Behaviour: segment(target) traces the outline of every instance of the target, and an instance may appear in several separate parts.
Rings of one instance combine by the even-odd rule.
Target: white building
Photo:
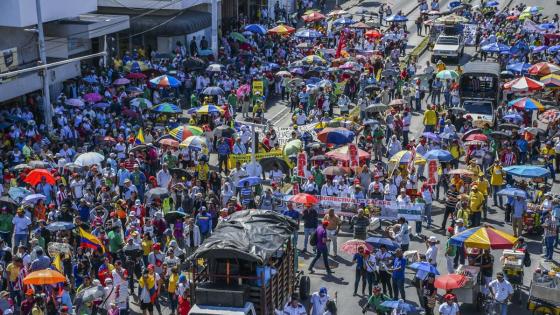
[[[120,31],[129,27],[128,16],[113,16],[90,14],[97,10],[97,0],[41,0],[41,10],[45,33],[47,63],[58,61],[82,54],[86,54],[92,51],[97,52],[104,49],[104,35]],[[38,50],[38,38],[36,30],[37,19],[36,0],[1,0],[0,5],[0,72],[4,72],[23,69],[38,65],[40,60]],[[5,102],[42,89],[42,78],[38,72],[35,71],[0,80],[0,102]],[[49,69],[51,97],[54,98],[62,89],[62,82],[81,75],[80,61],[75,61]]]

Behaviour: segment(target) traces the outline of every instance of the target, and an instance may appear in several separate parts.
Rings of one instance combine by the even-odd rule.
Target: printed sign
[[[238,160],[241,164],[250,162],[251,160],[251,154],[229,154],[228,166],[230,169],[235,167],[237,161],[238,163]],[[282,150],[272,150],[268,152],[263,152],[255,154],[255,158],[257,161],[268,157],[278,157],[283,158],[283,155]]]
[[[253,94],[255,94],[255,92],[259,92],[261,96],[264,95],[264,85],[262,80],[256,80],[252,82],[252,86]]]
[[[311,123],[313,124],[309,124],[298,126],[298,131],[302,134],[304,134],[306,132],[310,134],[314,141],[318,141],[317,134],[315,130],[316,123]]]
[[[437,185],[438,179],[438,161],[436,160],[429,160],[428,163],[428,179],[427,184],[430,185]]]
[[[291,135],[294,130],[293,128],[287,127],[281,127],[279,128],[275,128],[276,133],[278,141],[280,147],[282,147],[291,139]]]
[[[307,154],[304,152],[300,152],[297,156],[297,170],[298,174],[296,174],[300,177],[307,177],[305,176],[307,165]]]
[[[17,48],[9,48],[11,49],[7,49],[0,51],[0,73],[6,72],[15,68],[18,66],[18,57]]]
[[[348,155],[350,163],[349,164],[350,167],[358,167],[359,165],[359,160],[358,149],[356,145],[357,144],[351,143],[349,144],[348,145]]]
[[[396,202],[393,202],[389,205],[385,206],[381,208],[380,219],[393,220],[403,216],[406,220],[415,221],[421,221],[423,216],[424,208],[424,204],[400,204]]]

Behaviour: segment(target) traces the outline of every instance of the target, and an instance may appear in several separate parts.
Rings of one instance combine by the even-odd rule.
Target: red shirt
[[[178,314],[181,315],[187,315],[189,312],[191,308],[190,302],[186,299],[181,296],[178,299]]]

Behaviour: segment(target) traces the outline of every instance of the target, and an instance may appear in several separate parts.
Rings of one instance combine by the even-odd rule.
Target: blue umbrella
[[[488,1],[490,2],[486,2],[484,5],[484,7],[495,7],[499,6],[499,2],[497,1]]]
[[[349,18],[343,17],[338,19],[333,22],[334,25],[350,25],[355,23],[355,21]]]
[[[423,157],[427,160],[433,160],[435,159],[440,161],[441,162],[449,162],[453,160],[454,159],[450,152],[446,150],[436,149],[427,152]]]
[[[513,73],[517,73],[522,74],[527,72],[529,67],[531,67],[531,64],[527,63],[519,62],[517,63],[513,63],[506,66],[506,69],[513,72]]]
[[[108,103],[101,102],[103,103],[97,103],[92,106],[95,109],[104,109],[110,107],[110,104]]]
[[[407,312],[411,312],[416,310],[416,307],[401,300],[395,301],[396,300],[392,300],[388,301],[384,301],[379,305],[388,308],[400,310]]]
[[[321,80],[320,78],[316,77],[312,77],[308,79],[304,82],[307,84],[315,85],[316,84],[320,82]]]
[[[87,82],[88,83],[93,84],[99,82],[92,76],[87,76],[82,79],[82,80]]]
[[[322,33],[315,30],[304,29],[295,33],[295,36],[299,38],[311,39],[324,37]]]
[[[256,176],[251,176],[253,177],[247,177],[243,178],[238,182],[237,187],[244,187],[245,183],[247,183],[250,185],[248,186],[253,186],[257,185],[261,183],[261,178]]]
[[[440,274],[435,266],[427,262],[416,262],[408,266],[414,270],[427,272],[428,273],[435,273],[433,274],[438,275]]]
[[[406,16],[398,15],[394,15],[392,16],[386,17],[385,20],[389,22],[404,22],[408,21],[408,18]]]
[[[459,136],[455,133],[442,133],[438,135],[441,139],[448,140],[458,140],[459,138]]]
[[[452,1],[448,4],[448,7],[449,9],[453,9],[462,5],[462,2],[460,1]]]
[[[560,45],[554,45],[556,46],[549,47],[547,50],[548,53],[554,53],[560,50]]]
[[[424,137],[428,139],[433,141],[440,142],[440,139],[438,135],[432,132],[425,132],[421,135]]]
[[[515,54],[524,54],[524,53],[529,51],[529,46],[523,41],[519,41],[513,45],[509,51],[510,53]]]
[[[492,43],[484,46],[480,49],[486,52],[495,52],[497,53],[510,52],[508,51],[512,48],[508,46],[507,45],[499,43]]]
[[[496,193],[499,195],[511,197],[518,197],[518,196],[526,198],[527,197],[527,193],[523,190],[516,188],[512,187],[508,187],[506,188],[501,190]]]
[[[350,143],[354,140],[355,134],[354,132],[344,128],[326,128],[317,134],[317,139],[322,142],[325,143],[338,145]]]
[[[543,23],[539,25],[538,24],[538,29],[539,28],[543,30],[552,30],[556,29],[556,26],[552,23]]]
[[[397,243],[388,238],[378,237],[370,237],[365,240],[365,242],[370,244],[374,246],[375,247],[379,247],[382,245],[387,246],[385,247],[389,250],[394,250],[400,247],[401,246]]]
[[[70,230],[75,228],[75,225],[73,223],[69,222],[58,221],[56,222],[50,223],[50,224],[46,226],[46,229],[52,232],[61,231]]]
[[[31,193],[30,191],[22,187],[13,187],[9,189],[8,194],[13,200],[18,201],[18,199],[23,198]]]
[[[539,46],[532,48],[532,52],[535,53],[539,53],[547,50],[549,47],[545,45],[541,45],[543,46]]]
[[[520,177],[525,178],[532,178],[547,177],[550,175],[550,171],[544,167],[529,165],[516,165],[512,166],[506,167],[502,170],[511,175]]]
[[[261,34],[259,35],[264,35],[267,33],[267,29],[263,26],[259,24],[251,24],[244,27],[244,30],[247,31],[254,33]]]

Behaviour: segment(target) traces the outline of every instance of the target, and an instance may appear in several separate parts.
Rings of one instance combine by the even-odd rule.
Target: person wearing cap
[[[460,315],[459,305],[455,302],[455,296],[451,294],[447,294],[443,297],[445,302],[440,305],[439,308],[439,314],[442,315]]]
[[[212,215],[208,212],[206,207],[202,206],[199,213],[196,215],[195,219],[195,223],[199,228],[200,229],[201,241],[202,241],[207,238],[212,234]]]
[[[369,297],[367,301],[364,305],[362,309],[362,314],[366,314],[368,310],[372,310],[376,312],[376,314],[381,315],[386,315],[390,313],[392,309],[380,305],[385,301],[388,301],[392,299],[382,292],[381,288],[378,286],[373,287],[373,294]]]
[[[490,185],[488,181],[485,177],[483,172],[479,172],[478,175],[478,179],[474,181],[473,181],[472,185],[476,185],[477,186],[479,191],[483,194],[484,198],[482,207],[484,220],[488,219],[487,218],[487,202],[489,193]]]
[[[496,279],[490,282],[488,286],[489,286],[491,296],[497,303],[499,309],[498,313],[501,315],[507,315],[508,308],[508,304],[511,300],[514,292],[513,288],[509,281],[507,281],[504,277],[503,271],[496,274]]]
[[[330,297],[327,292],[327,288],[325,287],[321,287],[318,292],[313,292],[310,298],[311,310],[310,315],[323,315],[326,310],[326,306],[328,302],[330,299]]]
[[[468,205],[471,218],[470,217],[472,227],[478,227],[481,222],[481,213],[483,205],[484,200],[484,196],[479,190],[477,185],[471,186],[471,191],[468,197],[469,203]]]
[[[435,288],[435,274],[431,272],[428,273],[426,279],[422,283],[421,287],[421,291],[420,302],[426,313],[426,315],[433,315],[433,308],[435,307],[437,291],[437,288]]]
[[[328,225],[328,221],[323,221],[321,225],[319,225],[315,231],[316,235],[317,242],[316,247],[316,255],[312,261],[308,269],[310,273],[314,273],[313,268],[318,259],[322,256],[324,265],[329,276],[333,273],[330,268],[328,261],[328,249],[327,245],[329,241],[327,237],[326,229],[325,229]]]
[[[425,252],[427,262],[431,264],[432,266],[437,267],[437,258],[438,250],[437,246],[438,242],[437,238],[434,236],[430,236],[425,242],[427,248],[426,253]]]
[[[528,209],[526,200],[524,196],[514,196],[513,201],[512,207],[513,209],[511,214],[513,233],[515,237],[521,236],[523,229],[523,218],[526,213]]]
[[[298,295],[295,293],[293,293],[289,302],[287,302],[283,309],[283,315],[307,315],[307,312],[304,306],[299,302]]]

